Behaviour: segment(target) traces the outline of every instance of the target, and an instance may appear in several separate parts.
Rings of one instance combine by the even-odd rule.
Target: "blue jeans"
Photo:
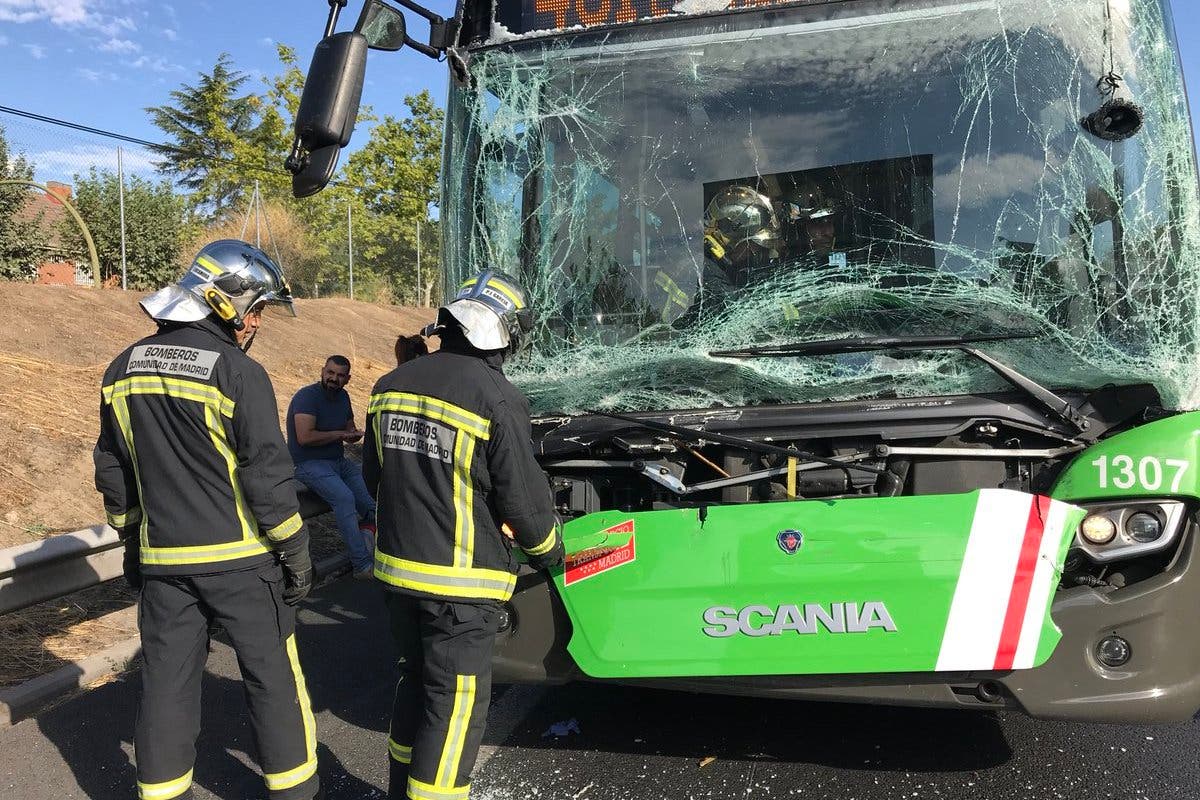
[[[344,458],[334,460],[318,459],[303,461],[296,465],[295,477],[327,502],[334,513],[338,529],[347,547],[353,569],[357,572],[372,568],[374,556],[359,528],[360,516],[374,522],[376,506],[367,489],[359,466]]]

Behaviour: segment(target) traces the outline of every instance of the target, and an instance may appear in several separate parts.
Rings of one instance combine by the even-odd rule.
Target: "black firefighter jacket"
[[[300,544],[294,537],[308,538],[291,480],[293,467],[280,432],[275,396],[266,370],[239,349],[231,332],[210,318],[197,323],[164,326],[118,355],[103,377],[99,436],[94,453],[96,487],[103,495],[109,523],[126,537],[137,536],[143,575],[185,575],[208,574],[250,568],[273,560],[272,549],[286,541],[290,548]]]
[[[500,528],[506,524],[534,566],[553,565],[562,559],[563,547],[548,481],[533,456],[528,401],[501,373],[501,359],[444,342],[441,351],[407,362],[377,381],[369,403],[363,467],[366,484],[377,500],[378,533],[375,574],[390,589],[420,597],[470,602],[507,600],[512,594],[518,565]]]

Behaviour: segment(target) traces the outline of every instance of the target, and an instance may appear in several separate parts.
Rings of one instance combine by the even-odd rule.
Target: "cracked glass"
[[[1029,333],[1029,338],[987,344],[985,350],[1047,386],[1087,390],[1107,384],[1154,383],[1168,408],[1200,406],[1196,294],[1200,286],[1200,211],[1188,111],[1169,12],[1159,0],[1002,0],[896,3],[867,1],[673,20],[599,32],[515,36],[494,25],[494,44],[469,54],[469,83],[450,87],[443,208],[448,286],[487,266],[517,275],[529,289],[539,317],[529,348],[506,368],[540,415],[602,410],[658,410],[949,394],[1006,388],[989,369],[956,352],[733,359],[710,356],[711,351],[839,337]],[[1080,124],[1106,100],[1097,82],[1109,72],[1122,76],[1114,97],[1132,100],[1144,112],[1144,127],[1124,142],[1103,141]]]

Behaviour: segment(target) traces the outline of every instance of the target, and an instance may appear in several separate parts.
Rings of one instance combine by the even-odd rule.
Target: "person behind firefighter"
[[[273,304],[292,309],[292,295],[280,269],[263,251],[238,240],[221,240],[202,248],[180,281],[142,299],[141,307],[158,325],[157,331],[121,352],[104,373],[100,412],[100,432],[94,451],[96,488],[102,493],[109,524],[118,531],[125,546],[124,576],[139,593],[139,624],[143,658],[141,698],[134,739],[138,796],[144,800],[192,798],[193,764],[201,717],[201,684],[209,626],[219,624],[231,638],[240,666],[269,800],[308,800],[319,795],[314,719],[297,655],[294,606],[308,593],[313,578],[306,531],[292,483],[292,466],[280,430],[274,391],[265,369],[246,354],[262,323],[263,306]]]
[[[397,337],[394,346],[394,353],[397,366],[419,357],[429,354],[428,347],[422,336],[418,334],[407,335],[402,334]]]
[[[485,724],[491,688],[491,661],[503,603],[512,595],[518,563],[512,552],[515,543],[531,566],[544,570],[562,562],[563,544],[547,478],[533,457],[528,400],[508,382],[501,367],[533,326],[527,294],[511,277],[487,270],[464,283],[454,300],[439,310],[436,322],[426,331],[441,336],[440,350],[403,364],[377,381],[370,399],[364,457],[364,478],[379,504],[375,576],[382,584],[401,661],[389,738],[389,797],[423,800],[465,800]]]
[[[786,218],[795,239],[791,249],[797,259],[813,261],[817,266],[845,267],[847,263],[847,254],[838,248],[836,225],[836,207],[820,186],[814,183],[806,183],[797,188],[783,203]]]

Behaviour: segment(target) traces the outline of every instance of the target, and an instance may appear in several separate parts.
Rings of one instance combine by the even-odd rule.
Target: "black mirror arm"
[[[299,173],[309,164],[309,157],[302,145],[301,138],[296,135],[291,150],[285,162],[285,168],[294,175]]]
[[[458,30],[460,18],[458,14],[450,21],[410,0],[395,0],[396,3],[426,19],[430,25],[429,45],[420,43],[406,36],[405,41],[406,45],[434,59],[440,59],[441,55],[452,45]]]
[[[425,19],[432,24],[441,24],[445,22],[444,18],[437,14],[417,4],[411,0],[393,0],[400,5],[412,11]],[[335,2],[339,0],[330,0],[330,2]]]
[[[323,38],[327,38],[334,33],[341,10],[347,6],[349,0],[328,0],[328,4],[330,9]]]
[[[440,60],[443,49],[439,49],[435,47],[421,43],[405,35],[405,45],[415,50],[436,60]]]

